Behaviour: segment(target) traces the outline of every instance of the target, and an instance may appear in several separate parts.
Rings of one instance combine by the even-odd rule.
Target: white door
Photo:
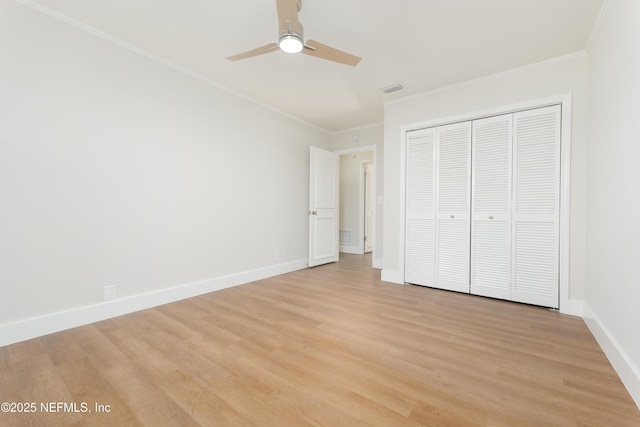
[[[561,111],[558,105],[514,114],[513,157],[513,214],[512,235],[514,239],[512,257],[512,286],[511,299],[515,301],[557,308],[559,304],[558,296],[559,286],[559,201],[560,179],[560,139]]]
[[[472,217],[471,240],[471,293],[478,295],[510,300],[511,288],[511,222],[512,142],[512,114],[508,114],[473,121],[472,168]]]
[[[373,229],[374,225],[375,205],[374,178],[375,180],[373,163],[366,163],[364,166],[364,193],[365,197],[364,204],[365,215],[364,220],[364,252],[368,253],[373,250],[374,238],[374,233]]]
[[[405,270],[405,282],[425,286],[435,286],[435,192],[436,128],[418,130],[407,133],[406,150],[406,187]]]
[[[337,154],[312,146],[310,150],[310,160],[309,223],[309,266],[315,266],[339,260],[339,255],[339,158]]]
[[[463,122],[437,128],[436,221],[436,278],[435,287],[455,291],[469,293],[470,220],[470,194],[471,178],[470,174],[471,164],[471,122]]]

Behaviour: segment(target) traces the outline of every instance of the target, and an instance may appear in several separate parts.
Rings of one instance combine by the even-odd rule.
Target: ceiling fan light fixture
[[[298,34],[294,33],[286,33],[280,37],[279,42],[279,46],[281,50],[287,53],[297,53],[301,52],[304,46],[303,40]]]

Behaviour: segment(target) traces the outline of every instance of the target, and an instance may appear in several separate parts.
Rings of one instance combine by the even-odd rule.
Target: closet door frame
[[[561,105],[561,128],[560,205],[559,258],[559,311],[566,314],[582,315],[582,305],[580,301],[569,299],[569,283],[570,201],[570,193],[571,125],[572,95],[569,93],[561,95],[544,98],[447,117],[402,125],[400,130],[403,143],[400,148],[400,167],[399,236],[398,255],[399,265],[396,271],[383,270],[382,275],[383,280],[396,283],[405,283],[404,269],[406,232],[405,228],[406,202],[405,198],[406,184],[406,134],[411,131],[505,114],[554,105]]]

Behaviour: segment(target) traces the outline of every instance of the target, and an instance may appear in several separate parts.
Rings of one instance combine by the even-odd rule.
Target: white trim
[[[357,245],[361,254],[365,254],[364,234],[364,230],[365,226],[364,222],[364,184],[363,165],[365,161],[359,159],[358,166],[358,224],[359,238],[357,242]],[[367,163],[371,163],[371,161],[366,161]]]
[[[572,94],[566,94],[561,101],[561,131],[560,166],[560,178],[559,243],[560,247],[559,256],[559,282],[560,312],[567,314],[574,314],[568,310],[574,307],[570,303],[570,222],[571,217],[570,213],[571,165],[572,112]]]
[[[424,92],[384,102],[384,106],[405,102],[409,100],[417,99],[430,96],[437,94],[454,90],[492,80],[503,78],[507,76],[524,72],[539,68],[543,68],[553,64],[560,63],[576,59],[587,55],[587,51],[579,51],[573,53],[543,61],[512,69],[489,75],[475,79],[469,80],[438,88]]]
[[[117,299],[107,302],[99,303],[0,325],[0,347],[45,335],[115,317],[169,303],[239,285],[306,268],[309,260],[303,259],[285,263],[281,263],[261,268],[164,289]]]
[[[604,0],[601,6],[598,16],[590,34],[589,38],[586,44],[585,50],[587,53],[591,53],[591,51],[597,39],[606,16],[610,6],[613,2],[613,0]]]
[[[364,252],[360,247],[352,245],[340,245],[339,251],[342,253],[353,254],[357,254],[361,255],[365,253]]]
[[[585,301],[584,306],[584,318],[585,322],[612,365],[638,407],[640,410],[640,369],[633,360],[601,321],[595,312],[591,308]]]
[[[360,227],[360,240],[357,245],[362,249],[362,254],[367,253],[367,246],[364,239],[367,232],[366,231],[367,222],[365,218],[366,216],[366,208],[365,203],[367,190],[365,186],[367,181],[365,175],[367,165],[372,165],[373,169],[373,184],[373,194],[376,195],[376,182],[377,178],[376,169],[376,164],[374,160],[360,160],[360,167],[359,176],[360,180],[359,187],[358,211]],[[374,199],[372,236],[368,236],[372,242],[371,249],[372,254],[376,246],[376,217],[377,205]]]
[[[331,135],[331,132],[316,125],[265,103],[213,80],[176,63],[116,37],[95,27],[91,26],[62,13],[41,4],[33,0],[14,0],[18,3],[91,34],[118,46],[191,77],[204,83],[239,97],[259,106],[313,128]]]
[[[374,257],[373,264],[373,268],[379,269],[383,269],[383,259],[375,259]]]
[[[400,129],[400,164],[399,239],[398,259],[400,268],[401,282],[404,282],[405,246],[406,169],[406,135],[409,131],[483,118],[553,105],[561,104],[562,129],[561,140],[561,177],[560,212],[560,291],[560,312],[566,314],[578,314],[581,309],[578,304],[570,302],[569,288],[570,236],[570,192],[571,127],[572,93],[567,94],[527,101],[500,107],[493,108],[415,123],[402,125]]]
[[[404,284],[404,276],[402,272],[384,269],[381,272],[381,281],[382,281],[399,284]]]
[[[406,269],[405,262],[406,238],[406,161],[407,139],[407,133],[411,130],[411,126],[402,125],[400,131],[400,178],[399,186],[400,184],[399,194],[400,198],[399,203],[399,228],[398,232],[399,242],[398,255],[400,282],[405,283],[405,273]]]
[[[374,173],[373,180],[373,194],[377,197],[375,192],[376,188],[376,182],[377,178],[375,161],[371,160],[361,160],[359,163],[360,167],[359,174],[360,181],[359,186],[359,209],[361,237],[359,244],[362,249],[362,254],[366,253],[367,246],[365,242],[366,230],[366,208],[365,204],[366,198],[366,184],[367,180],[365,176],[366,172],[366,165],[372,165],[373,173]],[[372,235],[368,236],[371,243],[372,252],[375,247],[376,209],[376,203],[374,199],[374,211],[372,220],[373,222]]]

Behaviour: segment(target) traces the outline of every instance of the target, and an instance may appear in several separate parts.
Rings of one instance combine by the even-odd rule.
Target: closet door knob
[[[491,220],[495,217],[492,216],[487,217]]]
[[[455,216],[454,215],[450,215],[450,218],[453,219],[454,219]]]

